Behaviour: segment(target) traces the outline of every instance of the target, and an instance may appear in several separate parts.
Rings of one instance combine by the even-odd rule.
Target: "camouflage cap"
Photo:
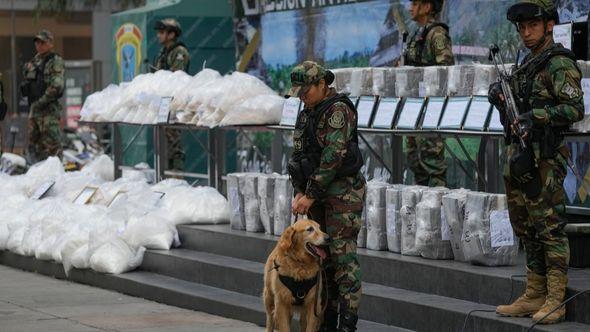
[[[182,31],[181,27],[178,21],[172,18],[165,18],[167,19],[163,19],[156,22],[154,28],[156,30],[166,30],[176,32],[177,36],[181,36]]]
[[[38,40],[45,42],[54,40],[54,36],[53,35],[50,31],[46,29],[43,29],[38,32],[38,33],[34,38],[35,41]]]
[[[553,0],[521,0],[516,4],[512,5],[507,11],[507,19],[514,23],[535,18],[544,17],[550,20],[555,20],[558,24],[558,14]]]
[[[310,85],[314,84],[318,82],[326,76],[326,70],[320,65],[315,62],[311,61],[306,61],[301,64],[294,67],[290,75],[292,87],[287,94],[286,97],[295,96],[299,97],[304,88]]]
[[[433,9],[435,13],[439,13],[442,9],[444,1],[445,0],[412,0],[412,2],[416,1],[420,1],[426,3],[430,3],[433,5]]]

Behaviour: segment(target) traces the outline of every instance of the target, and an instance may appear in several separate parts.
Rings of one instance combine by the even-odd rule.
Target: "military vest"
[[[47,85],[45,81],[45,69],[48,62],[52,60],[56,57],[56,53],[51,53],[46,56],[38,63],[36,63],[33,69],[30,74],[26,75],[26,79],[29,86],[27,98],[28,96],[29,105],[40,99],[45,93],[47,89]],[[63,96],[63,90],[56,98],[58,99]]]
[[[319,168],[321,156],[323,149],[318,139],[317,133],[319,120],[325,112],[329,110],[334,103],[341,102],[345,103],[354,113],[356,118],[358,114],[354,105],[346,95],[342,94],[338,94],[318,104],[312,109],[304,109],[299,115],[296,123],[294,135],[294,149],[293,158],[295,162],[304,160],[310,165],[301,167],[306,177],[311,175],[310,171]],[[364,163],[358,144],[358,139],[357,124],[355,121],[351,139],[348,144],[347,151],[342,164],[337,173],[338,177],[352,176],[356,175]]]
[[[169,48],[163,47],[157,57],[154,66],[156,70],[170,70],[170,63],[168,62],[168,58],[171,52],[178,47],[182,47],[186,48],[185,44],[181,42],[177,41],[176,43],[172,45],[173,46]],[[190,64],[191,63],[187,63],[187,68],[189,68]]]
[[[426,40],[429,32],[436,27],[443,27],[448,35],[449,31],[449,28],[445,23],[435,22],[422,27],[415,31],[407,45],[404,64],[410,66],[432,66],[437,65],[434,55],[430,55],[426,56],[426,53],[431,51],[425,48]]]

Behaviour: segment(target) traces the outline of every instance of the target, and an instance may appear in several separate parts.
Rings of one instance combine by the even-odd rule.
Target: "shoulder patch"
[[[337,129],[341,129],[345,124],[345,118],[344,114],[341,110],[337,110],[332,113],[332,114],[328,120],[328,123],[332,128]]]
[[[184,60],[184,55],[182,53],[178,53],[176,59],[177,60],[181,61]]]
[[[580,95],[580,90],[572,86],[569,82],[565,82],[560,92],[572,99],[578,98]]]

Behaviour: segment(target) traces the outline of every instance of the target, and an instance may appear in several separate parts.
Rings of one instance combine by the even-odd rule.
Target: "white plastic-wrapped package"
[[[291,204],[293,197],[293,188],[288,175],[282,175],[275,178],[274,213],[274,235],[280,236],[291,224],[292,217]]]
[[[475,65],[456,65],[448,67],[449,71],[448,76],[448,95],[453,96],[470,96],[473,92],[475,69]]]
[[[73,202],[74,200],[83,189],[88,186],[97,187],[105,181],[80,172],[68,172],[57,178],[49,193],[50,196],[54,197],[58,197],[70,202]]]
[[[442,188],[431,188],[423,191],[421,202],[416,205],[416,248],[420,253],[422,257],[432,259],[452,259],[453,255],[450,242],[450,237],[448,231],[443,233],[443,228],[441,215],[442,203],[442,198],[447,190]]]
[[[205,68],[194,76],[183,90],[177,93],[172,101],[170,106],[171,110],[178,112],[180,110],[184,110],[187,106],[193,96],[193,92],[201,88],[205,84],[214,80],[221,78],[221,75],[216,71],[211,69]]]
[[[339,68],[337,69],[331,69],[335,76],[335,79],[333,85],[338,93],[344,93],[349,94],[351,91],[351,77],[353,68]]]
[[[445,228],[444,222],[448,227],[454,259],[458,261],[465,261],[461,240],[461,238],[463,231],[463,226],[465,214],[465,204],[467,197],[468,190],[455,190],[450,193],[443,196],[442,202],[443,208],[441,214],[441,221],[443,224],[443,231]]]
[[[497,72],[494,65],[490,65],[474,64],[474,78],[473,85],[472,94],[476,96],[488,96],[489,85],[497,80]]]
[[[165,215],[156,212],[140,217],[131,217],[127,224],[125,231],[122,237],[125,241],[128,244],[133,248],[145,247],[147,249],[153,249],[168,250],[172,247],[178,247],[180,242],[177,230],[167,219]]]
[[[280,123],[282,114],[282,110],[285,99],[275,94],[271,94],[269,95],[259,95],[250,97],[237,103],[228,109],[223,119],[219,125],[221,126],[240,125],[244,124],[251,125],[274,124]]]
[[[89,242],[89,234],[87,233],[81,232],[65,241],[61,250],[62,262],[66,275],[69,275],[70,270],[73,266],[74,257],[76,257],[78,261],[81,259],[82,252],[78,252],[82,247],[86,247],[83,252],[85,254],[84,261],[89,262],[88,250]]]
[[[402,223],[401,238],[401,251],[402,255],[415,256],[420,256],[420,252],[416,247],[416,206],[420,201],[423,189],[416,186],[412,186],[406,187],[402,190],[402,206],[400,209],[400,215]]]
[[[121,238],[113,237],[93,252],[90,258],[90,267],[95,271],[103,273],[115,274],[119,274],[130,271],[136,268],[141,264],[145,250],[145,248],[141,247],[135,251],[127,245]]]
[[[392,252],[399,253],[401,252],[401,219],[400,215],[401,199],[401,195],[404,185],[393,185],[392,187],[386,189],[386,220],[387,242],[388,250]]]
[[[46,181],[53,180],[57,179],[65,173],[61,162],[59,158],[55,157],[49,157],[49,158],[34,165],[28,170],[26,174],[26,178],[30,180],[30,185],[28,195],[29,196],[36,190],[39,185]]]
[[[104,154],[99,156],[83,167],[82,174],[90,175],[96,177],[98,177],[106,181],[114,181],[114,163],[112,159],[107,155]]]
[[[420,83],[423,82],[424,70],[423,68],[406,66],[397,68],[395,80],[395,92],[398,97],[419,97],[420,93]]]
[[[367,206],[365,201],[365,204],[363,208],[361,220],[361,226],[359,230],[359,232],[357,236],[357,247],[360,248],[366,248],[367,244]]]
[[[386,211],[386,190],[390,185],[386,183],[374,182],[369,182],[367,186],[366,201],[366,211],[367,237],[366,248],[373,250],[387,250]]]
[[[71,262],[71,266],[72,266],[78,269],[89,269],[90,267],[90,258],[88,254],[88,250],[89,246],[88,244],[84,244],[76,250],[74,252],[72,255]]]
[[[424,72],[423,81],[421,84],[420,94],[427,97],[434,96],[446,96],[447,94],[448,71],[448,67],[444,66],[429,66],[424,68]]]
[[[239,178],[245,176],[245,173],[229,173],[227,177],[226,185],[228,198],[230,205],[231,211],[230,220],[230,224],[232,229],[241,230],[245,230],[246,228],[244,209],[243,196],[241,196],[239,188]]]
[[[508,215],[506,197],[505,195],[482,193],[468,193],[465,208],[465,221],[463,229],[462,242],[465,259],[473,264],[491,266],[515,265],[518,252],[518,240],[512,229]]]
[[[251,232],[263,232],[264,230],[260,217],[260,211],[257,186],[259,173],[250,173],[245,176],[238,179],[240,182],[239,189],[240,189],[244,199],[244,208],[246,227],[246,231]]]
[[[10,234],[8,226],[8,222],[6,222],[0,221],[0,250],[5,250],[7,245],[7,244]]]
[[[274,188],[275,178],[279,175],[275,173],[276,174],[259,174],[258,180],[257,187],[260,211],[260,218],[264,228],[264,232],[271,235],[274,234],[274,200],[275,202],[274,193]]]
[[[371,95],[373,92],[373,85],[372,68],[353,68],[351,73],[350,88],[350,95],[352,96]]]
[[[114,84],[110,84],[103,90],[92,94],[86,98],[80,113],[81,117],[81,120],[88,121],[106,121],[112,118],[113,113],[120,101],[124,90],[122,87]]]
[[[387,83],[391,83],[393,86],[393,82],[386,82],[386,75],[389,68],[372,68],[372,95],[380,96],[385,97],[386,95],[386,91]]]

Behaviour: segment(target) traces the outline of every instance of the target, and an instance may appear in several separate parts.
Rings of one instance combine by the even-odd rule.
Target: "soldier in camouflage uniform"
[[[157,22],[155,26],[157,33],[158,39],[162,47],[154,62],[154,70],[164,70],[175,71],[179,70],[188,72],[190,61],[190,55],[185,45],[181,42],[177,40],[180,36],[182,31],[179,23],[174,19],[168,18]],[[166,128],[165,133],[166,133],[168,150],[168,168],[172,170],[180,171],[184,170],[184,165],[185,155],[182,144],[182,132],[177,129]]]
[[[356,109],[348,97],[328,87],[334,81],[334,74],[314,62],[307,61],[293,69],[291,76],[292,89],[288,92],[290,96],[299,96],[305,105],[304,110],[298,115],[294,135],[294,151],[289,163],[289,172],[294,188],[293,213],[305,215],[317,221],[331,238],[326,268],[328,287],[328,303],[321,331],[355,331],[361,292],[360,268],[357,252],[357,236],[361,226],[361,216],[365,194],[365,180],[360,171],[363,161],[358,145]]]
[[[415,0],[411,2],[410,13],[413,20],[420,26],[410,37],[404,57],[404,65],[415,66],[453,65],[454,63],[448,25],[436,21],[435,16],[442,8],[443,0]],[[443,138],[408,137],[407,142],[408,160],[410,169],[414,173],[416,184],[428,186],[446,186],[446,173],[447,167],[445,159]]]
[[[552,30],[558,19],[556,8],[552,0],[523,0],[508,9],[507,18],[515,24],[524,44],[532,52],[513,74],[510,84],[520,113],[516,122],[525,128],[524,140],[527,148],[520,147],[519,139],[510,127],[505,113],[504,98],[498,82],[490,86],[489,99],[500,111],[501,119],[504,125],[507,143],[507,162],[504,169],[504,175],[510,219],[515,232],[523,242],[526,253],[527,285],[525,293],[512,304],[499,306],[496,311],[500,316],[533,316],[533,321],[547,324],[560,322],[565,316],[565,305],[543,319],[564,300],[567,283],[567,273],[569,262],[569,244],[565,230],[565,205],[563,184],[565,176],[569,151],[564,142],[563,132],[573,123],[582,119],[584,114],[583,97],[581,86],[581,74],[572,52],[553,42]]]
[[[21,92],[28,100],[30,106],[28,136],[30,162],[43,160],[51,156],[62,157],[62,147],[60,123],[62,108],[58,100],[63,95],[64,87],[64,61],[60,56],[53,52],[53,34],[47,30],[41,30],[34,40],[37,53],[31,61],[25,64],[23,70],[25,81],[21,86]]]

